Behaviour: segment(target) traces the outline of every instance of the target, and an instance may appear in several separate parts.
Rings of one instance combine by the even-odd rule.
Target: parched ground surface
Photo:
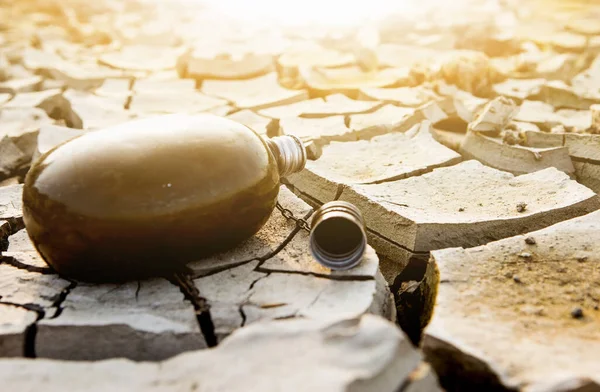
[[[600,391],[600,241],[600,62],[600,6],[591,1],[536,0],[529,2],[482,0],[447,2],[424,1],[413,13],[392,13],[376,22],[336,27],[320,24],[287,26],[275,20],[241,19],[193,1],[0,1],[0,378],[10,391],[52,390],[345,391]],[[350,201],[363,211],[370,245],[359,267],[343,272],[331,271],[314,262],[308,250],[308,234],[275,210],[266,225],[254,236],[232,250],[190,263],[186,272],[118,285],[77,282],[60,277],[40,258],[29,239],[22,218],[22,183],[33,159],[72,138],[132,119],[171,113],[211,113],[243,123],[262,136],[295,135],[307,143],[311,159],[303,171],[284,179],[278,200],[297,217],[309,219],[316,207],[331,200]]]

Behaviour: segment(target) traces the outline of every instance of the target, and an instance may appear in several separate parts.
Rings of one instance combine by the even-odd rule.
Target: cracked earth
[[[391,13],[376,22],[342,26],[319,24],[295,26],[234,17],[198,2],[45,0],[0,1],[0,378],[10,391],[50,390],[323,391],[600,391],[600,99],[600,7],[592,1],[532,1],[460,0],[452,7],[426,1],[411,14]],[[240,122],[264,137],[296,135],[306,143],[310,159],[304,170],[283,179],[278,201],[296,216],[309,220],[317,206],[336,199],[351,202],[363,212],[370,244],[359,266],[347,271],[333,271],[319,265],[310,256],[307,233],[275,210],[260,231],[233,249],[191,262],[177,274],[118,284],[93,284],[61,278],[37,253],[23,224],[22,184],[33,160],[72,138],[133,119],[173,113],[211,113]]]

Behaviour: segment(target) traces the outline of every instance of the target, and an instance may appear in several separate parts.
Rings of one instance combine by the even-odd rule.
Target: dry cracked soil
[[[437,391],[600,391],[600,129],[600,5],[593,1],[499,0],[423,1],[409,13],[389,12],[384,18],[358,24],[308,23],[293,26],[273,20],[241,18],[197,1],[0,0],[0,375],[2,390],[95,391]],[[283,178],[278,201],[298,218],[309,219],[317,207],[332,200],[354,203],[364,215],[369,245],[360,265],[347,271],[331,271],[312,260],[307,233],[275,209],[262,230],[235,248],[191,263],[181,273],[118,284],[91,284],[60,277],[37,253],[23,224],[22,195],[24,178],[34,160],[69,139],[129,120],[171,113],[211,113],[243,123],[265,138],[293,134],[307,143],[310,160],[303,171]]]

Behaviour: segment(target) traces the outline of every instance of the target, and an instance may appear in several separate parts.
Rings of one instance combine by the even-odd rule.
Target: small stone
[[[517,275],[513,275],[512,278],[515,283],[522,283],[522,282],[519,276]]]
[[[519,254],[519,258],[527,259],[531,259],[532,257],[531,253],[525,252]]]
[[[461,209],[460,207],[458,211],[460,212],[464,212],[465,210],[465,208],[461,207]]]
[[[525,243],[529,245],[535,245],[536,243],[536,242],[535,238],[531,237],[526,237],[525,239]]]
[[[307,155],[308,160],[315,160],[319,159],[322,155],[323,150],[320,144],[319,144],[314,141],[310,141],[306,143],[304,143],[304,144]]]
[[[499,81],[500,77],[487,56],[483,53],[472,51],[458,51],[452,54],[442,62],[440,73],[447,83],[456,85],[461,89],[478,96],[487,96],[491,91],[493,85]]]
[[[517,211],[521,213],[526,211],[527,207],[527,203],[521,202],[522,203],[518,203],[516,207]]]
[[[571,310],[571,317],[575,319],[581,319],[584,317],[584,313],[581,307],[576,307]]]
[[[477,132],[484,132],[494,134],[499,132],[508,125],[517,109],[516,106],[512,100],[502,97],[498,97],[486,104],[479,115],[469,124],[469,130]]]

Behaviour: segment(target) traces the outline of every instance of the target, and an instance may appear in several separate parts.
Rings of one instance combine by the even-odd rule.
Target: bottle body
[[[65,276],[88,281],[116,281],[166,273],[183,264],[213,252],[231,247],[257,232],[267,220],[275,205],[279,189],[279,170],[274,156],[266,144],[257,134],[241,124],[211,115],[170,115],[135,121],[88,134],[57,147],[43,156],[32,167],[27,176],[23,194],[25,224],[34,244],[48,264]]]

